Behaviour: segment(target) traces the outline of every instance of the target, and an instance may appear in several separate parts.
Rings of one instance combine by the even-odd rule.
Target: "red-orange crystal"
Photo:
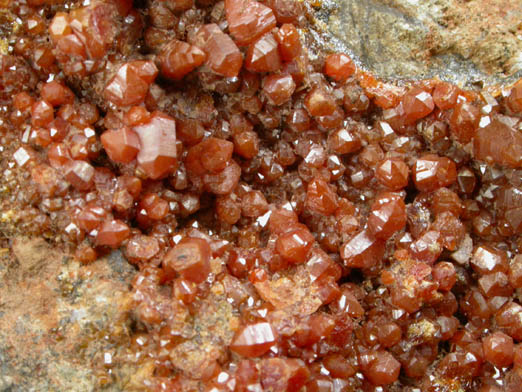
[[[240,329],[234,338],[230,346],[230,349],[240,355],[246,357],[258,357],[269,351],[272,346],[276,343],[276,336],[270,324],[266,322],[261,322],[256,324],[247,325]]]
[[[177,161],[176,132],[176,124],[174,119],[160,112],[155,112],[146,123],[134,127],[133,131],[137,133],[140,143],[140,149],[137,156],[137,162],[149,178],[156,179],[163,177],[172,172],[176,165]]]
[[[225,0],[225,6],[226,16],[231,34],[239,45],[243,46],[251,43],[276,26],[276,20],[274,14],[270,8],[259,2],[254,0]]]

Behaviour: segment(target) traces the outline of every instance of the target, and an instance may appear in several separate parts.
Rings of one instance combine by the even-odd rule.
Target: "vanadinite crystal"
[[[158,71],[154,63],[147,61],[134,61],[122,65],[117,71],[115,75],[108,83],[104,91],[104,95],[106,99],[118,106],[125,106],[139,104],[144,100],[149,88],[149,85],[153,82],[157,75]]]
[[[355,72],[355,66],[353,62],[347,55],[340,53],[328,55],[325,61],[325,66],[324,70],[325,74],[333,79],[338,82],[343,82]]]
[[[200,48],[206,53],[207,57],[206,64],[214,71],[219,74],[229,77],[237,76],[241,68],[243,61],[243,57],[237,46],[229,36],[221,31],[219,27],[215,24],[210,24],[200,27],[191,43]]]
[[[137,134],[132,130],[128,128],[120,128],[122,129],[106,131],[100,138],[103,145],[110,159],[119,163],[129,163],[135,158],[140,148],[140,142]]]
[[[226,16],[228,23],[230,32],[239,45],[246,45],[254,41],[265,33],[269,31],[276,26],[276,20],[274,14],[271,9],[263,4],[253,0],[225,0],[225,6]]]
[[[210,266],[209,262],[211,249],[206,240],[198,238],[190,238],[172,248],[166,255],[163,261],[163,266],[166,271],[173,271],[179,274],[186,279],[194,282],[199,283],[205,280],[210,272]]]
[[[123,222],[119,220],[108,220],[103,223],[99,229],[96,238],[96,242],[98,245],[107,246],[115,248],[119,247],[124,240],[128,238],[130,231],[129,227]]]
[[[448,158],[439,156],[432,154],[427,154],[417,160],[413,168],[412,176],[416,187],[421,191],[433,191],[441,187],[450,185],[455,182],[457,176],[455,163]]]
[[[384,255],[384,242],[375,238],[373,235],[366,230],[363,230],[344,245],[340,250],[340,254],[348,267],[359,268],[367,268],[372,266],[380,261]]]
[[[242,392],[327,391],[520,392],[522,383],[522,81],[509,85],[467,89],[439,79],[385,82],[357,66],[358,59],[324,49],[309,13],[321,3],[296,0],[238,0],[60,1],[3,1],[10,36],[0,57],[0,130],[2,141],[0,209],[2,232],[39,236],[67,251],[80,263],[67,263],[67,268],[84,268],[88,282],[111,252],[118,252],[136,270],[116,321],[126,326],[94,333],[83,351],[102,338],[115,349],[105,357],[82,355],[82,361],[98,379],[96,390]]]
[[[433,111],[434,107],[433,97],[427,92],[420,89],[415,88],[405,94],[402,100],[402,102],[404,113],[404,122],[407,124],[415,123],[418,120],[423,118]]]
[[[292,95],[294,92],[296,87],[295,83],[293,79],[290,75],[268,75],[263,81],[263,90],[266,96],[272,104],[277,105],[281,105],[290,100]]]
[[[261,356],[267,352],[276,342],[276,336],[270,324],[266,322],[262,322],[260,323],[248,325],[240,329],[230,345],[231,350],[245,357],[256,357]]]
[[[392,193],[385,193],[378,196],[378,198],[372,205],[371,212],[368,218],[368,227],[370,231],[376,238],[387,239],[406,225],[406,207],[400,195]]]
[[[511,124],[502,122],[498,120],[493,120],[490,124],[478,130],[473,142],[474,149],[474,153],[477,159],[490,163],[494,163],[515,168],[522,168],[522,135],[519,131],[512,128]]]
[[[165,47],[160,55],[161,60],[161,71],[164,76],[174,79],[182,79],[187,74],[205,62],[207,55],[199,48],[182,41],[173,40]]]
[[[172,172],[176,166],[177,160],[176,131],[176,124],[174,119],[160,112],[154,112],[146,123],[133,127],[133,131],[136,132],[139,138],[140,146],[137,158],[138,163],[148,177],[155,179],[163,177]]]
[[[245,60],[245,68],[250,71],[259,72],[274,72],[279,70],[282,65],[277,41],[272,33],[268,33],[248,47]]]

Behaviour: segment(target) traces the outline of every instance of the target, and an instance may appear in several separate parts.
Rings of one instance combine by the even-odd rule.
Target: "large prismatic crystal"
[[[137,156],[137,162],[147,176],[153,179],[158,179],[167,175],[175,169],[177,163],[176,132],[176,124],[174,119],[160,112],[154,112],[147,123],[133,127],[133,131],[138,135],[140,143],[140,149]]]

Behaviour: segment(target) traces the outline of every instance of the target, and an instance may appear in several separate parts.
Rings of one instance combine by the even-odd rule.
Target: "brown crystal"
[[[314,179],[308,184],[307,193],[306,205],[311,210],[320,214],[326,215],[330,215],[334,213],[338,206],[337,199],[336,195],[326,182],[320,179]]]
[[[41,100],[34,103],[31,110],[31,115],[32,125],[38,127],[45,127],[49,125],[53,121],[54,117],[54,112],[52,106],[45,101]]]
[[[355,65],[351,59],[347,55],[343,53],[335,53],[327,56],[325,60],[324,73],[333,79],[338,82],[342,82],[354,74],[356,69]]]
[[[165,46],[160,54],[161,71],[162,75],[172,79],[179,80],[205,62],[207,55],[199,48],[182,41],[174,40]]]
[[[406,225],[406,208],[403,200],[399,195],[391,193],[383,193],[375,200],[371,208],[372,210],[368,218],[368,230],[377,238],[386,240]]]
[[[140,141],[140,149],[137,156],[137,162],[149,178],[156,179],[164,177],[175,169],[177,162],[176,131],[176,124],[174,119],[160,112],[154,112],[150,118],[146,123],[133,127],[133,131],[137,133]]]
[[[140,104],[144,100],[150,85],[157,76],[158,71],[154,63],[150,61],[135,61],[124,64],[120,67],[115,75],[108,83],[105,88],[104,93],[105,98],[118,106],[127,106]]]
[[[243,195],[241,200],[242,206],[242,214],[243,216],[256,218],[262,215],[268,211],[268,204],[263,194],[259,191],[251,191]]]
[[[207,57],[206,64],[216,73],[229,77],[234,77],[238,75],[243,63],[243,56],[234,42],[228,35],[222,32],[216,24],[208,24],[201,27],[197,32],[194,39],[190,43],[200,48],[206,53]]]
[[[103,223],[98,230],[96,238],[96,243],[101,246],[107,246],[112,248],[116,248],[120,246],[122,242],[128,238],[130,234],[130,230],[128,226],[120,220],[108,220]]]
[[[514,347],[512,338],[501,332],[496,332],[484,338],[483,343],[483,347],[485,359],[498,367],[505,367],[510,365],[513,361],[514,353],[513,351]]]
[[[279,29],[275,35],[275,37],[279,44],[279,50],[283,61],[290,61],[297,57],[301,52],[302,48],[300,40],[298,31],[293,24],[285,23]]]
[[[276,250],[282,257],[292,263],[302,263],[306,261],[306,257],[314,241],[313,235],[305,228],[296,228],[279,236],[276,243]]]
[[[497,272],[507,272],[508,268],[508,261],[506,255],[504,251],[493,248],[487,245],[481,245],[474,250],[473,255],[470,261],[472,268],[476,271],[481,274],[485,274]]]
[[[179,274],[183,278],[196,283],[203,282],[208,276],[210,272],[210,260],[211,250],[207,241],[199,238],[188,238],[173,247],[165,256],[163,260],[163,268],[169,276],[174,272]]]
[[[439,108],[443,110],[452,108],[456,105],[459,91],[458,87],[446,82],[439,82],[435,87],[433,94],[433,98],[435,105]]]
[[[384,255],[385,248],[383,242],[373,237],[368,230],[363,230],[341,247],[340,254],[346,265],[347,266],[353,268],[368,268],[374,265],[380,261]]]
[[[228,141],[212,137],[204,140],[198,146],[198,150],[201,149],[201,154],[200,159],[202,167],[207,171],[214,173],[217,173],[223,170],[231,159],[234,148],[234,144]]]
[[[311,90],[306,97],[304,103],[307,110],[311,116],[320,116],[331,115],[336,110],[337,106],[332,96],[323,88],[318,87]]]
[[[485,127],[479,129],[473,141],[473,151],[476,158],[486,162],[492,162],[511,167],[518,168],[522,167],[522,135],[506,124],[494,119],[490,124]]]
[[[240,355],[246,357],[257,357],[261,356],[270,350],[270,349],[276,342],[276,336],[270,324],[266,322],[259,322],[261,323],[247,325],[243,327],[238,331],[231,344],[230,349]]]
[[[448,262],[438,262],[434,267],[432,271],[433,278],[438,284],[438,289],[442,291],[449,291],[453,287],[456,282],[457,277],[454,265]]]
[[[87,206],[79,213],[77,217],[78,225],[81,229],[87,232],[91,232],[100,226],[107,218],[107,213],[102,207],[92,204]]]
[[[507,103],[509,107],[513,112],[517,113],[521,113],[522,111],[522,84],[520,80],[518,82],[514,84],[507,99]]]
[[[439,156],[432,154],[427,154],[417,160],[413,167],[412,175],[415,185],[420,191],[427,192],[433,191],[439,188],[453,184],[456,180],[456,176],[457,176],[455,163],[448,158]]]
[[[248,45],[276,26],[276,20],[274,14],[270,8],[254,0],[225,0],[225,6],[226,16],[231,34],[240,46]]]
[[[364,354],[363,364],[363,372],[373,385],[385,385],[390,384],[397,380],[398,378],[401,366],[399,362],[389,352],[383,351],[379,351],[369,354]],[[365,362],[369,360],[369,364]]]
[[[381,162],[377,168],[375,174],[377,180],[389,189],[395,191],[402,189],[408,185],[409,169],[405,162],[403,160],[396,158],[392,159],[388,159]]]
[[[265,95],[268,99],[271,104],[276,105],[281,105],[288,101],[291,97],[294,92],[296,86],[293,78],[289,75],[270,75],[263,79],[263,91]]]
[[[120,129],[107,131],[101,135],[101,141],[105,149],[111,160],[118,163],[130,163],[137,155],[140,148],[140,142],[137,134],[132,130],[128,128],[122,128]]]
[[[159,244],[157,239],[153,237],[144,235],[137,235],[130,238],[126,244],[125,253],[126,257],[132,262],[142,262],[147,261],[151,259],[158,253],[160,249]]]
[[[465,101],[457,104],[454,110],[449,123],[451,132],[458,141],[462,143],[467,143],[471,141],[475,135],[478,127],[480,113],[478,108],[471,104]]]
[[[237,185],[239,181],[241,174],[241,169],[235,161],[231,160],[223,170],[216,174],[204,174],[203,181],[205,186],[208,191],[217,195],[225,195],[233,191]]]
[[[69,103],[70,104],[74,102],[74,95],[72,91],[67,87],[60,83],[56,81],[52,81],[47,83],[42,87],[41,91],[41,95],[44,101],[47,102],[54,107]]]
[[[277,42],[273,34],[271,33],[267,33],[248,47],[245,59],[245,68],[250,71],[255,72],[274,72],[279,70],[282,65]]]
[[[94,177],[94,172],[95,170],[92,165],[84,161],[78,160],[73,160],[66,162],[64,170],[64,178],[70,183],[77,189],[81,191],[86,191],[90,189],[93,185]]]

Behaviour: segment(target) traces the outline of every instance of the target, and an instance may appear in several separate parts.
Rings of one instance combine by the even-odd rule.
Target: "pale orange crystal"
[[[176,124],[174,119],[161,112],[154,112],[148,122],[134,127],[132,130],[138,134],[140,143],[140,150],[137,156],[137,162],[149,178],[158,179],[167,175],[175,169],[177,162],[176,133]]]

